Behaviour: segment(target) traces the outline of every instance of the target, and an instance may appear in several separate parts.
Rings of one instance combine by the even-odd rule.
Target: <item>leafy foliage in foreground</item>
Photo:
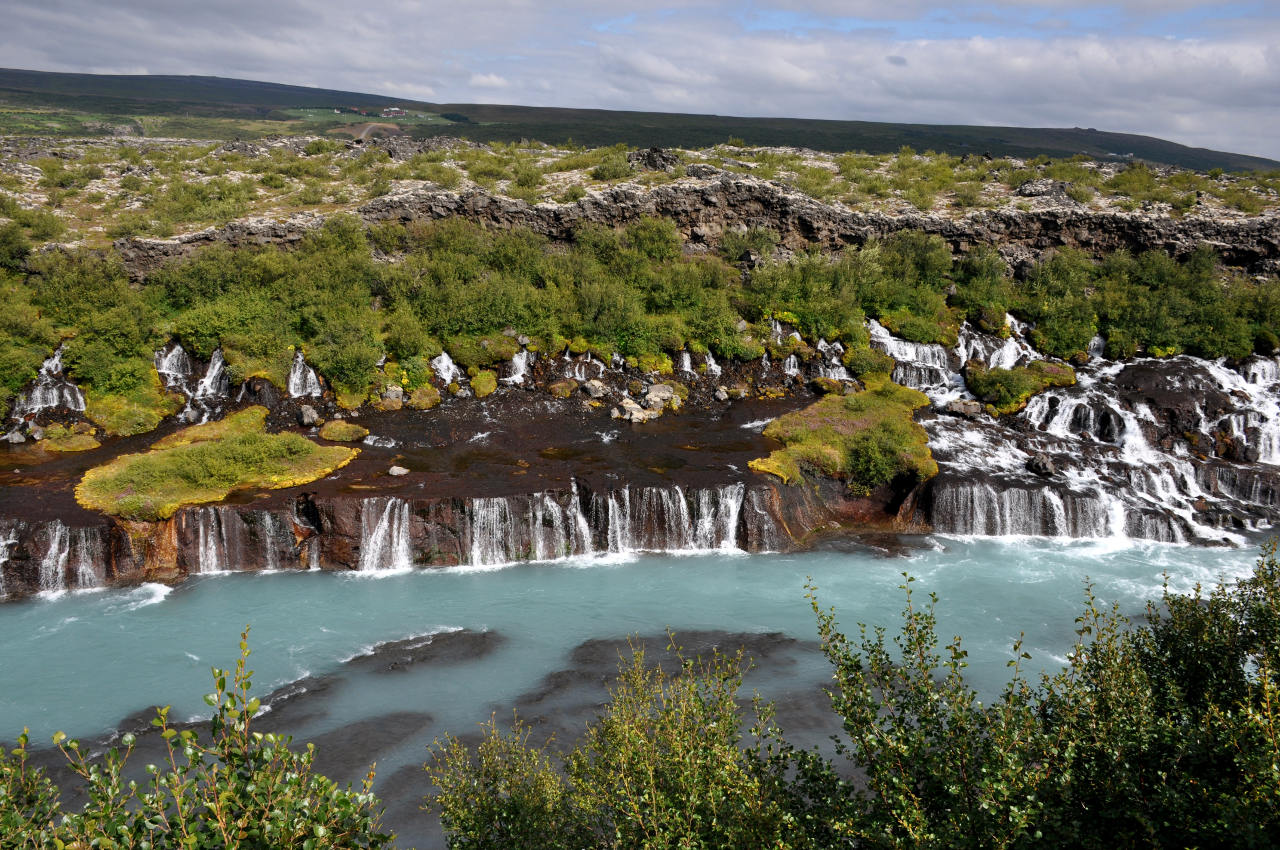
[[[30,765],[25,731],[11,752],[0,751],[0,846],[19,848],[113,848],[135,850],[215,848],[299,848],[305,850],[390,847],[393,837],[380,831],[381,806],[371,791],[372,768],[360,789],[342,788],[312,770],[314,748],[296,753],[289,737],[252,731],[252,721],[262,706],[250,693],[252,671],[245,668],[249,653],[246,630],[241,639],[241,655],[234,670],[213,669],[215,690],[204,698],[215,711],[205,743],[195,731],[171,725],[166,706],[151,723],[165,742],[166,757],[160,765],[148,765],[146,781],[128,781],[123,773],[137,741],[131,733],[101,758],[91,757],[80,743],[59,733],[53,739],[82,783],[88,800],[79,811],[64,811],[56,788],[43,772]]]
[[[831,703],[842,727],[834,760],[789,746],[759,703],[750,737],[738,739],[746,722],[735,698],[741,682],[741,658],[686,665],[676,679],[645,668],[639,654],[625,668],[604,714],[557,769],[555,754],[530,745],[528,729],[505,733],[492,723],[475,753],[455,739],[447,740],[428,769],[440,792],[434,800],[453,848],[556,847],[993,848],[1268,847],[1280,842],[1280,569],[1272,544],[1251,576],[1207,593],[1165,594],[1137,628],[1088,593],[1066,669],[1033,682],[1022,671],[1030,656],[1015,643],[1007,687],[986,705],[965,680],[966,653],[958,637],[944,644],[937,634],[934,597],[921,607],[907,578],[902,627],[891,640],[884,629],[860,625],[852,638],[812,599],[824,652],[835,669]]]

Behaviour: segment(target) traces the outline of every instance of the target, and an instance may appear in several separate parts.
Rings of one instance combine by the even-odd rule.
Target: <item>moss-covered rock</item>
[[[320,428],[319,435],[322,439],[339,442],[352,442],[361,440],[369,434],[368,429],[357,424],[341,420],[329,420]]]
[[[866,494],[877,487],[904,476],[921,482],[937,474],[938,468],[929,451],[926,431],[912,419],[915,410],[929,403],[926,395],[882,379],[870,381],[866,390],[848,395],[829,395],[802,410],[779,417],[764,430],[765,435],[783,443],[783,448],[750,463],[753,470],[779,476],[786,483],[795,484],[808,475],[844,480],[852,493]]]
[[[421,410],[429,410],[441,403],[441,395],[438,389],[433,386],[424,386],[416,389],[410,394],[408,401],[408,406],[414,409]]]
[[[471,385],[474,393],[477,398],[483,398],[495,393],[497,386],[497,373],[487,370],[481,370],[471,379]]]
[[[839,394],[844,394],[844,384],[837,380],[831,378],[819,376],[810,381],[810,385],[815,391],[824,395]]]
[[[1026,366],[1012,369],[990,369],[978,361],[971,361],[965,366],[964,377],[971,392],[987,405],[987,412],[994,416],[1016,413],[1024,408],[1031,397],[1051,387],[1071,386],[1076,382],[1075,372],[1069,365],[1047,361],[1034,361]]]
[[[554,397],[565,399],[569,398],[578,388],[578,384],[575,380],[567,378],[553,382],[548,386],[548,390]]]
[[[100,446],[99,441],[90,433],[85,433],[74,428],[69,428],[60,424],[54,424],[45,429],[44,438],[41,442],[41,447],[47,451],[60,452],[74,452],[90,450]]]

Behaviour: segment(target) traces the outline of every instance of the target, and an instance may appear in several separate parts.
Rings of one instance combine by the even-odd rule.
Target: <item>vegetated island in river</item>
[[[0,253],[6,309],[0,323],[0,408],[7,442],[0,455],[0,595],[11,600],[42,590],[159,580],[224,569],[306,568],[367,570],[555,558],[601,552],[719,548],[774,550],[807,545],[824,534],[914,531],[1238,543],[1276,520],[1280,445],[1280,188],[1275,175],[1202,174],[1135,163],[843,154],[724,145],[699,151],[558,148],[396,138],[349,145],[318,137],[203,145],[152,140],[11,141],[0,159]]]

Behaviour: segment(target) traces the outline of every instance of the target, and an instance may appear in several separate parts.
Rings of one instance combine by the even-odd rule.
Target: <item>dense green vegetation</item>
[[[966,653],[958,636],[944,643],[936,631],[935,596],[921,606],[907,578],[902,628],[890,641],[884,629],[861,626],[852,638],[841,631],[833,613],[813,604],[824,652],[833,666],[832,707],[842,728],[834,758],[791,747],[760,701],[747,717],[736,700],[744,666],[740,656],[689,664],[674,678],[646,667],[640,654],[624,667],[610,701],[576,748],[566,754],[534,745],[526,727],[505,731],[491,723],[477,748],[448,739],[428,769],[440,795],[433,799],[454,849],[489,850],[519,846],[572,847],[974,848],[1265,847],[1280,839],[1280,569],[1269,548],[1251,577],[1205,594],[1165,595],[1137,628],[1089,595],[1065,669],[1032,682],[1022,670],[1031,657],[1014,644],[1008,685],[985,704],[965,680]]]
[[[904,475],[917,483],[937,474],[938,468],[929,451],[927,433],[911,418],[915,410],[930,403],[924,393],[894,384],[883,374],[865,376],[866,390],[847,395],[829,395],[806,408],[777,418],[765,428],[765,435],[781,442],[784,447],[750,463],[752,469],[776,475],[788,483],[799,483],[807,473],[845,481],[850,491],[863,495]]]
[[[153,271],[141,284],[131,284],[117,256],[78,249],[27,255],[19,238],[0,279],[8,308],[0,319],[0,412],[62,340],[66,372],[86,390],[89,417],[113,434],[149,431],[180,402],[162,391],[151,362],[153,352],[172,338],[203,359],[221,347],[234,382],[258,375],[283,387],[293,355],[299,348],[349,406],[360,403],[391,381],[402,385],[407,397],[433,380],[428,360],[444,350],[479,380],[519,350],[509,333],[526,333],[542,351],[591,351],[604,360],[619,352],[636,368],[663,371],[681,350],[712,351],[719,360],[812,355],[818,338],[843,341],[854,373],[884,371],[883,357],[868,350],[867,316],[909,340],[952,345],[965,318],[989,333],[1005,333],[1006,311],[1036,323],[1033,338],[1040,350],[1063,358],[1081,357],[1094,334],[1106,336],[1109,355],[1192,353],[1209,358],[1273,351],[1280,339],[1280,283],[1221,272],[1207,247],[1180,262],[1156,252],[1135,256],[1119,253],[1098,261],[1065,249],[1034,269],[1026,283],[1015,282],[995,252],[979,248],[956,260],[939,237],[909,231],[831,256],[806,251],[785,262],[766,262],[746,276],[719,255],[684,255],[680,237],[669,220],[641,220],[619,231],[587,225],[564,247],[524,230],[491,231],[459,219],[365,227],[355,218],[334,216],[292,250],[211,248]],[[726,255],[769,251],[773,236],[759,229],[727,239]],[[805,341],[775,337],[770,326],[776,319],[796,329]]]
[[[295,433],[265,434],[266,408],[250,406],[218,422],[188,427],[157,442],[149,452],[122,455],[88,471],[76,489],[76,498],[83,506],[131,519],[164,519],[183,505],[222,501],[232,490],[253,487],[272,489],[292,486],[317,479],[348,463],[359,451],[337,446],[320,446]]]
[[[314,750],[294,751],[290,737],[256,731],[253,721],[262,709],[259,699],[250,696],[253,672],[247,668],[247,630],[241,639],[241,655],[234,670],[213,669],[215,690],[204,698],[214,712],[204,739],[196,730],[171,722],[168,707],[157,710],[152,733],[164,739],[167,757],[157,765],[147,765],[147,779],[131,782],[124,773],[137,741],[132,733],[123,736],[119,745],[100,755],[60,733],[53,738],[82,785],[87,801],[80,809],[64,809],[60,793],[44,772],[29,763],[28,737],[25,730],[12,751],[0,750],[0,840],[5,848],[116,848],[120,850],[243,848],[295,848],[309,850],[389,847],[393,837],[380,830],[381,805],[371,790],[373,770],[359,789],[341,787],[313,770]]]

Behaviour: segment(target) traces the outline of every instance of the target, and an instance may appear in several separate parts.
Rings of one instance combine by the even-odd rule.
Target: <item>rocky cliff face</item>
[[[0,529],[0,598],[15,599],[35,593],[152,581],[173,582],[192,575],[229,571],[308,569],[374,571],[457,565],[483,565],[648,551],[667,552],[706,550],[779,551],[817,530],[855,521],[862,528],[904,530],[903,518],[884,510],[885,501],[901,509],[904,495],[885,493],[869,499],[845,500],[839,492],[822,493],[756,480],[703,488],[626,486],[597,492],[585,485],[506,497],[465,498],[327,497],[304,494],[273,507],[224,505],[186,508],[163,522],[128,522],[106,519],[99,525],[71,529],[59,522],[7,521]]]
[[[785,248],[796,249],[815,244],[825,249],[858,244],[902,230],[917,230],[940,235],[958,252],[980,245],[995,245],[1015,269],[1024,267],[1052,249],[1068,246],[1099,254],[1123,248],[1135,251],[1161,249],[1178,257],[1205,243],[1220,251],[1225,262],[1255,273],[1280,273],[1280,217],[1273,212],[1260,216],[1187,215],[1179,218],[1160,213],[1089,209],[1066,198],[1031,211],[1007,207],[971,211],[960,217],[914,211],[895,213],[852,210],[842,205],[825,204],[776,183],[702,166],[693,169],[698,176],[651,188],[626,183],[595,192],[574,203],[532,205],[475,188],[464,192],[439,191],[429,185],[380,197],[357,210],[365,222],[431,220],[459,215],[495,227],[524,227],[554,239],[566,239],[582,221],[619,226],[645,216],[671,218],[693,244],[715,245],[726,231],[762,226],[778,233]],[[218,241],[232,245],[289,244],[323,222],[323,216],[306,212],[283,219],[252,218],[170,239],[120,239],[115,245],[133,275],[139,278],[160,263]]]

